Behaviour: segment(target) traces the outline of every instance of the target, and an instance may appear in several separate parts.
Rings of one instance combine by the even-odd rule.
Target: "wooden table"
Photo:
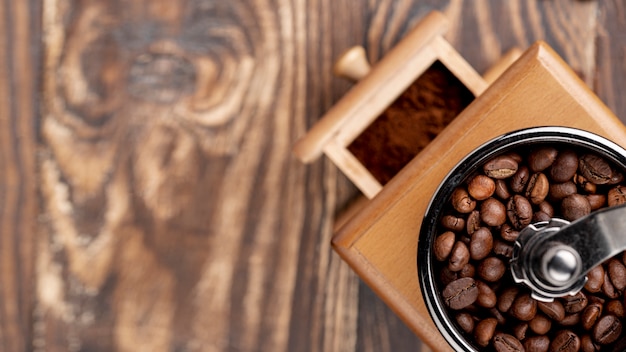
[[[419,351],[420,342],[329,248],[335,218],[359,195],[356,189],[325,159],[305,167],[291,155],[291,146],[351,85],[331,75],[332,62],[349,46],[364,45],[372,62],[379,60],[422,16],[435,8],[445,13],[453,25],[446,38],[481,73],[513,45],[525,48],[539,38],[548,42],[616,114],[626,122],[626,6],[623,1],[393,1],[333,0],[305,1],[137,0],[123,5],[103,0],[2,1],[1,12],[0,161],[0,351]]]

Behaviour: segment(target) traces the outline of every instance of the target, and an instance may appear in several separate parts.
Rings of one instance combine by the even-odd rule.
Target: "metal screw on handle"
[[[582,260],[579,254],[571,247],[563,245],[557,245],[550,248],[544,255],[542,259],[542,273],[545,278],[555,285],[561,285],[566,283],[576,276],[581,269],[582,265]]]
[[[527,285],[532,291],[532,296],[536,299],[542,301],[551,301],[555,298],[575,294],[581,290],[586,282],[586,274],[594,267],[626,249],[626,205],[603,209],[570,223],[565,220],[557,219],[530,225],[521,231],[515,244],[511,265],[512,274],[515,281]]]

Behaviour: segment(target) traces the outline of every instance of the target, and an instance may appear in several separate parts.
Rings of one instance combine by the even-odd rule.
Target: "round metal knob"
[[[543,301],[550,301],[558,297],[575,294],[583,288],[587,280],[586,275],[591,269],[626,249],[626,237],[624,233],[626,226],[626,204],[598,210],[571,223],[561,218],[529,225],[521,231],[514,246],[511,262],[511,269],[514,280],[518,283],[523,283],[531,289],[533,298]]]
[[[515,282],[524,284],[531,289],[531,296],[540,301],[549,302],[558,297],[575,294],[582,289],[586,281],[584,263],[576,245],[571,245],[557,236],[571,224],[567,220],[553,219],[552,220],[529,225],[521,231],[515,244],[511,264],[511,270]]]
[[[563,284],[568,282],[580,272],[580,256],[570,246],[559,246],[549,249],[544,256],[544,276],[550,281],[555,284]]]

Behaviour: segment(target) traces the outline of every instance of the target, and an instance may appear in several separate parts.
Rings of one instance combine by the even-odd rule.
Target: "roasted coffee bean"
[[[501,238],[507,241],[512,242],[516,241],[519,235],[519,231],[514,229],[513,228],[512,226],[507,223],[506,223],[501,226],[500,233]]]
[[[504,179],[510,177],[515,174],[518,168],[518,162],[514,160],[511,156],[503,155],[493,159],[489,161],[484,165],[483,170],[486,175],[495,179]]]
[[[457,272],[454,272],[449,269],[448,266],[445,266],[441,268],[439,277],[441,282],[443,286],[445,286],[459,278]]]
[[[622,352],[626,351],[626,336],[623,336],[617,340],[612,346],[611,352]],[[600,350],[600,346],[596,344],[596,347],[599,352]]]
[[[620,293],[616,290],[611,281],[609,277],[609,273],[605,269],[604,280],[602,287],[602,293],[607,297],[611,299],[615,299],[620,296],[619,295]]]
[[[626,288],[626,268],[622,262],[617,259],[613,258],[608,261],[608,267],[609,277],[615,289],[621,292]]]
[[[501,279],[504,274],[506,270],[506,266],[502,260],[496,257],[488,257],[481,261],[477,268],[477,273],[479,277],[488,282],[495,282]]]
[[[494,241],[493,248],[493,253],[499,256],[502,256],[509,259],[512,257],[513,250],[513,246],[512,244],[505,241],[503,241],[499,239],[495,239]]]
[[[537,304],[540,311],[553,320],[559,322],[563,320],[565,316],[565,310],[563,304],[559,300],[555,300],[552,302],[538,302]]]
[[[523,192],[527,185],[530,178],[530,172],[527,166],[521,166],[517,171],[511,178],[510,188],[513,192],[518,193]]]
[[[585,334],[580,337],[581,349],[582,352],[594,352],[599,351],[599,346],[594,343],[593,340],[589,334]]]
[[[498,324],[502,325],[506,324],[506,317],[496,308],[494,307],[489,309],[489,314],[493,317],[497,319],[498,323]]]
[[[522,162],[523,160],[523,158],[519,153],[515,152],[509,152],[505,154],[503,154],[517,162],[518,164]]]
[[[590,330],[595,324],[602,314],[603,306],[598,303],[592,303],[587,306],[581,313],[581,323],[582,327],[586,330]]]
[[[475,231],[471,238],[469,249],[471,259],[476,260],[481,260],[488,256],[491,251],[493,247],[493,237],[490,230],[486,227],[482,227]]]
[[[550,329],[552,324],[552,321],[544,315],[540,313],[539,313],[535,315],[535,316],[529,323],[529,328],[535,333],[539,335],[543,335],[547,333]]]
[[[489,226],[497,227],[504,224],[507,218],[507,213],[506,208],[503,203],[498,200],[494,198],[488,198],[482,202],[480,209],[480,217],[482,221]]]
[[[608,206],[613,206],[620,205],[626,203],[626,186],[622,186],[620,185],[609,190],[607,197]]]
[[[491,308],[495,307],[497,300],[495,292],[491,288],[490,286],[479,280],[475,280],[478,288],[478,297],[476,303],[478,306],[486,308]]]
[[[489,343],[493,336],[497,325],[497,320],[494,318],[487,318],[480,321],[476,326],[474,330],[474,335],[476,343],[482,347],[486,347]]]
[[[508,312],[514,301],[516,297],[519,292],[519,288],[516,286],[510,286],[505,288],[502,292],[498,298],[497,307],[499,311],[504,313]]]
[[[524,347],[520,341],[513,336],[505,333],[500,333],[495,334],[493,338],[493,346],[497,352],[524,352]]]
[[[586,193],[592,194],[596,193],[597,189],[597,185],[593,183],[588,180],[583,176],[579,174],[576,174],[572,179],[575,184],[582,190]]]
[[[512,225],[515,229],[520,230],[530,224],[532,217],[532,207],[529,201],[524,197],[520,195],[516,195],[509,199],[507,206],[507,214],[508,218]]]
[[[580,312],[587,306],[588,302],[586,295],[582,292],[578,292],[578,293],[572,296],[568,295],[564,296],[562,299],[564,307],[566,313],[576,313]]]
[[[473,317],[469,313],[465,312],[461,312],[456,315],[456,321],[461,328],[464,332],[469,334],[469,333],[473,332],[475,324],[475,321]]]
[[[469,213],[475,209],[476,205],[476,201],[472,199],[466,189],[460,187],[455,189],[452,195],[452,205],[457,212],[461,213],[465,213],[463,214]]]
[[[448,268],[452,271],[459,271],[468,263],[470,258],[470,254],[467,245],[461,241],[456,241],[453,247],[450,255]]]
[[[550,202],[546,201],[542,201],[542,202],[538,204],[538,210],[543,212],[547,214],[551,217],[555,216],[554,215],[554,208]]]
[[[513,333],[516,338],[521,341],[525,340],[528,332],[529,327],[527,322],[520,322],[513,327]]]
[[[470,195],[473,199],[478,200],[484,200],[490,197],[494,194],[495,190],[495,183],[493,179],[485,175],[479,174],[472,178],[468,184],[467,188]]]
[[[561,209],[564,218],[570,221],[574,221],[591,213],[591,207],[586,197],[582,195],[578,194],[573,194],[566,197],[562,200]]]
[[[579,159],[579,171],[583,177],[592,182],[598,185],[605,184],[611,181],[611,179],[613,176],[613,171],[609,163],[604,159],[594,154],[584,154]]]
[[[592,333],[592,337],[595,342],[601,345],[609,344],[614,342],[620,337],[622,330],[622,323],[619,318],[613,315],[605,315],[597,322],[593,329]]]
[[[606,301],[605,299],[599,296],[593,295],[588,295],[588,304],[594,303],[598,303],[602,305],[604,305]]]
[[[503,200],[504,200],[508,199],[511,195],[511,194],[508,188],[507,183],[505,180],[499,179],[500,180],[495,180],[496,187],[495,191],[495,195],[499,198]]]
[[[592,211],[594,211],[604,207],[607,205],[607,199],[606,195],[602,194],[588,194],[584,196],[587,198],[587,199],[590,205]]]
[[[549,221],[552,217],[542,211],[537,211],[533,213],[532,223],[534,223],[544,221]]]
[[[557,333],[552,341],[551,340],[549,351],[552,352],[575,352],[579,351],[580,347],[580,340],[578,336],[573,332],[569,330],[562,330]]]
[[[624,180],[624,176],[623,173],[613,170],[613,174],[610,181],[607,183],[610,185],[614,185],[620,183]]]
[[[481,225],[480,212],[477,210],[473,210],[468,216],[466,223],[466,232],[471,236]]]
[[[452,282],[446,286],[442,293],[446,305],[452,309],[457,310],[462,309],[472,304],[476,301],[478,294],[478,290],[476,282],[473,278],[461,278]]]
[[[581,320],[581,314],[579,313],[571,313],[573,314],[566,315],[559,323],[560,325],[568,327],[576,326],[580,324]]]
[[[556,202],[561,200],[570,195],[577,193],[577,187],[572,181],[568,181],[563,183],[554,183],[549,186],[549,191],[548,195],[551,201]]]
[[[548,146],[533,150],[528,157],[528,161],[529,167],[533,172],[539,172],[544,170],[551,166],[555,161],[557,157],[558,153],[557,149],[553,147]]]
[[[605,273],[603,265],[598,265],[590,270],[587,274],[588,280],[584,286],[587,291],[591,293],[596,293],[601,291],[604,280]]]
[[[533,336],[528,338],[524,340],[523,345],[526,352],[547,352],[550,344],[550,340],[548,336],[543,335],[541,336]]]
[[[530,178],[525,192],[525,196],[529,199],[532,204],[539,204],[545,199],[548,194],[549,188],[549,182],[547,177],[542,173],[534,173]]]
[[[605,312],[606,314],[610,314],[614,315],[619,318],[622,319],[625,317],[625,313],[624,306],[621,301],[617,300],[612,300],[606,303]]]
[[[531,297],[529,293],[522,293],[517,296],[510,309],[509,314],[515,318],[522,321],[529,321],[534,318],[537,312],[537,301]]]
[[[455,234],[451,231],[447,231],[440,235],[436,238],[434,243],[433,250],[435,257],[438,261],[443,261],[447,259],[451,252],[456,240]]]
[[[578,168],[579,161],[577,153],[571,150],[562,150],[557,156],[550,168],[550,177],[554,182],[559,183],[565,182],[571,179],[575,174]]]
[[[465,219],[461,217],[453,216],[455,215],[445,215],[444,217],[443,215],[441,222],[442,226],[448,230],[458,232],[464,229],[465,229]]]
[[[475,267],[473,264],[469,263],[468,263],[458,272],[458,276],[459,278],[466,277],[475,277]]]

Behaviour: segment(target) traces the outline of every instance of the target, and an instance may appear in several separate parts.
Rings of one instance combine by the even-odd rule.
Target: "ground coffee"
[[[474,95],[441,62],[436,61],[412,84],[369,126],[348,146],[348,150],[359,160],[380,183],[384,185],[424,148],[462,111],[475,99]]]

